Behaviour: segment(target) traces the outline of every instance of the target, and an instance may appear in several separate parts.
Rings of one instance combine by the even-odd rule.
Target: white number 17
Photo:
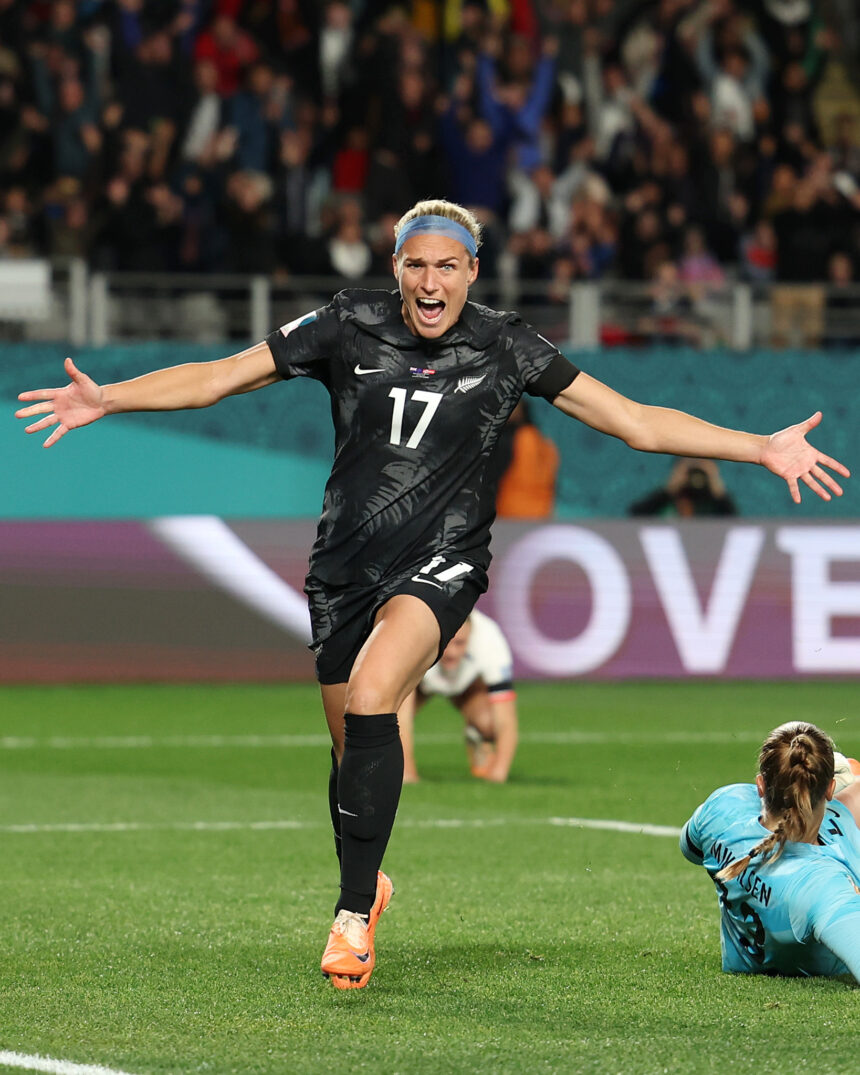
[[[413,449],[417,447],[424,435],[442,399],[442,394],[418,390],[414,390],[410,399],[425,404],[424,409],[411,435],[407,441],[405,447]],[[407,389],[397,387],[390,390],[389,395],[394,401],[390,437],[390,444],[400,445],[401,441],[403,420],[407,395]]]

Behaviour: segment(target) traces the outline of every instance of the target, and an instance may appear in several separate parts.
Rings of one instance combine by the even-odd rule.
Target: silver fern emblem
[[[487,372],[481,375],[460,377],[455,392],[461,392],[465,393],[477,386],[486,378]]]

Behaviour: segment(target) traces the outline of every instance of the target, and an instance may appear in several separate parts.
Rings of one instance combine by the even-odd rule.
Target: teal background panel
[[[170,513],[211,513],[226,516],[300,517],[318,515],[334,446],[328,395],[321,385],[303,378],[223,401],[215,407],[192,411],[119,415],[66,437],[46,453],[40,446],[44,436],[25,437],[22,423],[13,417],[19,390],[64,383],[64,347],[50,344],[0,344],[0,398],[5,416],[0,423],[0,449],[5,463],[0,490],[0,518],[128,518]],[[794,506],[784,483],[759,467],[721,462],[720,469],[742,515],[836,518],[860,516],[860,430],[856,400],[860,376],[860,351],[754,352],[620,349],[569,355],[583,369],[636,400],[689,411],[720,425],[767,434],[822,410],[825,420],[809,439],[858,473],[845,484],[846,496],[826,504],[804,487],[802,505]],[[624,444],[573,421],[539,399],[531,401],[534,420],[560,446],[561,462],[556,515],[560,518],[625,516],[632,501],[664,482],[673,463],[668,457],[631,451]],[[159,342],[73,350],[74,361],[99,382],[107,383],[180,362],[210,360],[230,352],[228,345]]]

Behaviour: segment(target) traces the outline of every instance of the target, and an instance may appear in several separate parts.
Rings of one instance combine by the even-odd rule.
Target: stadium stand
[[[88,278],[109,279],[114,310],[89,312],[104,337],[171,334],[181,322],[198,341],[247,334],[253,309],[271,311],[260,291],[229,313],[236,282],[218,281],[219,274],[259,277],[297,304],[355,280],[387,276],[391,228],[402,207],[430,194],[447,196],[473,207],[486,226],[481,268],[493,301],[511,297],[557,338],[569,338],[571,288],[595,283],[600,301],[589,342],[699,346],[757,341],[777,345],[853,345],[860,333],[853,319],[860,230],[860,103],[855,74],[859,16],[851,3],[768,0],[469,0],[454,2],[187,0],[52,1],[0,0],[0,258],[52,258],[54,266],[83,263]],[[728,310],[733,324],[764,316],[765,325],[725,333]],[[17,331],[30,339],[40,331],[29,323]],[[77,331],[99,343],[92,326]]]

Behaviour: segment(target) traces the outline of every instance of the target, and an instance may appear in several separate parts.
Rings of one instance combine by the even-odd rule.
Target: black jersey
[[[523,392],[553,399],[579,372],[558,350],[513,313],[496,312],[468,301],[457,323],[435,341],[411,334],[403,320],[399,293],[356,289],[340,292],[330,304],[271,333],[267,339],[281,377],[310,376],[322,382],[330,393],[335,435],[334,460],[310,564],[310,577],[326,585],[370,587],[436,554],[461,557],[485,569],[489,566],[489,529],[495,514],[496,486],[489,463],[499,435]]]

